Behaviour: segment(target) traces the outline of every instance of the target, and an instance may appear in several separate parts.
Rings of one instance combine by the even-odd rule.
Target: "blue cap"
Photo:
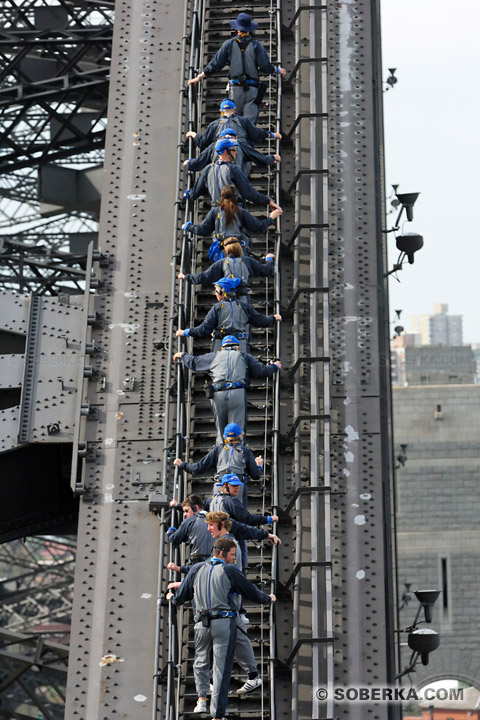
[[[232,438],[239,437],[242,433],[242,428],[236,423],[230,423],[224,428],[224,432],[223,434],[224,438]]]
[[[234,101],[230,99],[225,99],[221,101],[220,106],[220,110],[227,109],[234,109],[236,106]]]
[[[226,474],[221,478],[222,484],[228,483],[229,485],[236,486],[243,486],[244,484],[238,477],[236,474],[231,473],[227,474]]]
[[[231,128],[224,128],[221,132],[219,136],[219,138],[222,138],[226,136],[234,136],[236,139],[237,135],[237,134],[235,130]]]
[[[215,151],[219,154],[223,153],[224,151],[238,146],[238,142],[225,138],[217,141],[215,147]]]
[[[230,345],[235,345],[239,346],[240,345],[239,341],[235,336],[231,335],[226,335],[223,339],[221,344],[222,348]]]
[[[222,278],[211,284],[215,285],[219,285],[225,292],[231,292],[236,290],[236,289],[242,282],[241,278]]]

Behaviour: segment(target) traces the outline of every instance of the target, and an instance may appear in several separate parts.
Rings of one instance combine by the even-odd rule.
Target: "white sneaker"
[[[237,690],[237,694],[244,694],[249,693],[261,687],[263,683],[261,677],[257,676],[256,678],[252,679],[247,679],[244,685]]]
[[[195,713],[203,713],[207,712],[207,701],[202,699],[198,699],[195,707],[193,711]]]

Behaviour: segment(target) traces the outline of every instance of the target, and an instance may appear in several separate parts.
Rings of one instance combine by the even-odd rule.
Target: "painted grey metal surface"
[[[65,718],[144,718],[152,716],[155,657],[163,651],[154,644],[159,573],[163,556],[161,549],[164,535],[156,516],[148,511],[148,497],[164,479],[166,451],[165,404],[169,363],[166,347],[155,349],[152,340],[169,336],[169,305],[171,277],[171,232],[176,194],[178,113],[184,6],[176,2],[131,1],[117,4],[114,38],[114,59],[110,88],[109,115],[99,246],[114,259],[99,271],[100,288],[93,299],[93,311],[99,319],[90,336],[102,351],[92,357],[93,376],[86,386],[82,400],[96,409],[96,418],[84,424],[82,440],[88,444],[89,458],[82,460],[84,493],[81,501],[78,538],[81,551],[76,570],[72,641]]]
[[[28,443],[72,443],[75,402],[77,393],[76,369],[79,363],[79,345],[84,322],[81,297],[53,298],[41,298],[0,291],[0,341],[4,347],[0,360],[2,390],[21,389],[17,397],[13,395],[12,406],[0,408],[0,453]],[[9,352],[22,339],[25,349],[23,353]]]
[[[335,633],[339,641],[335,684],[387,685],[392,682],[394,671],[394,650],[391,601],[393,592],[390,549],[391,431],[389,416],[389,365],[387,349],[385,263],[382,235],[383,180],[378,3],[360,2],[339,3],[330,13],[330,116],[329,120],[330,186],[330,291],[332,376],[332,409],[335,419],[333,442],[332,487],[336,494],[332,510],[332,533],[336,539],[333,556],[335,568],[334,609]],[[359,702],[348,709],[349,717],[386,717],[391,710],[384,705],[366,707]]]
[[[293,571],[293,610],[292,647],[287,661],[292,667],[292,693],[291,710],[293,718],[333,716],[332,696],[325,704],[317,694],[318,689],[333,687],[333,652],[330,512],[330,489],[329,485],[330,445],[328,298],[326,294],[328,283],[328,184],[327,126],[326,63],[327,12],[321,5],[304,6],[297,2],[294,7],[295,63],[290,75],[296,92],[291,128],[296,163],[291,184],[295,210],[290,220],[290,239],[294,260],[293,293],[293,341],[290,376],[293,382],[292,423],[288,431],[293,443],[293,481],[295,492],[289,503],[295,525],[295,563]]]

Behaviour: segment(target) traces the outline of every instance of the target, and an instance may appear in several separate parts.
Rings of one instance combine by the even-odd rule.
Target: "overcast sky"
[[[398,83],[384,95],[387,186],[387,196],[391,191],[391,183],[399,184],[399,192],[420,192],[414,211],[414,221],[402,224],[402,232],[417,232],[424,236],[424,247],[415,256],[415,262],[398,273],[399,283],[392,276],[390,282],[390,316],[394,319],[394,309],[403,308],[401,319],[406,330],[411,329],[410,316],[418,314],[432,314],[434,303],[448,303],[449,313],[464,315],[464,343],[480,342],[480,202],[479,198],[480,120],[480,0],[381,0],[383,69],[385,81],[390,67],[397,68]],[[389,268],[399,255],[392,232],[389,237]],[[387,216],[391,228],[397,212]]]

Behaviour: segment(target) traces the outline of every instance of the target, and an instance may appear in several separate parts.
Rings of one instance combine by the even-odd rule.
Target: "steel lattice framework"
[[[46,195],[51,176],[45,177],[46,169],[66,173],[76,181],[81,175],[102,165],[105,138],[114,2],[109,0],[4,0],[0,7],[0,211],[0,287],[39,294],[76,293],[83,287],[86,243],[97,235],[98,208],[86,205],[81,196],[56,202]],[[16,718],[31,717],[31,707],[37,708],[45,718],[63,718],[75,548],[72,541],[36,537],[0,545],[0,717]]]
[[[41,712],[41,717],[57,720],[63,717],[73,585],[73,576],[76,550],[73,538],[51,538],[34,536],[23,541],[19,540],[0,545],[0,691],[2,699],[0,705],[0,718],[19,718],[32,717],[30,709],[35,708]]]
[[[18,540],[0,545],[0,625],[12,631],[21,632],[28,632],[34,624],[37,628],[55,625],[58,632],[69,632],[71,608],[71,597],[76,547],[74,539],[49,538],[34,536],[24,540]]]
[[[3,233],[0,257],[0,285],[17,290],[29,290],[38,294],[79,291],[84,273],[85,245],[97,231],[98,205],[88,204],[78,187],[88,172],[102,164],[105,139],[114,0],[34,0],[19,3],[15,0],[5,0],[0,8],[0,161],[3,172],[0,177],[0,227]],[[75,250],[71,251],[72,236],[77,242]]]

